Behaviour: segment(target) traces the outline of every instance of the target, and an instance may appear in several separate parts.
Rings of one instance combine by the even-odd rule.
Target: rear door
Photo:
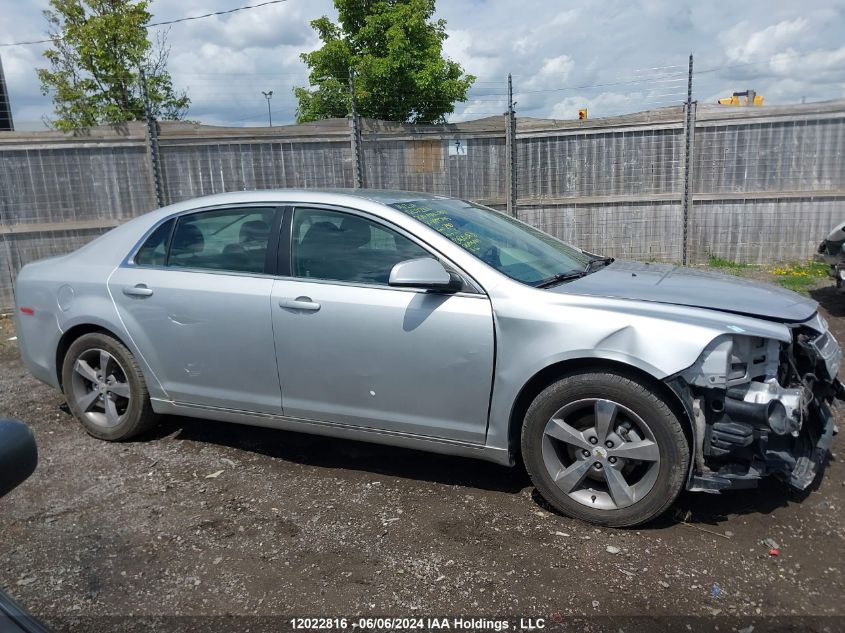
[[[481,443],[485,438],[494,359],[493,316],[488,297],[475,291],[448,294],[388,286],[391,267],[402,260],[434,255],[408,235],[373,218],[346,211],[309,207],[295,207],[281,239],[291,236],[289,257],[284,247],[280,265],[288,275],[275,281],[271,301],[285,415],[373,429]]]
[[[168,220],[153,232],[131,261],[117,269],[109,281],[110,292],[134,343],[154,372],[170,398],[174,401],[198,405],[277,414],[281,414],[281,396],[274,348],[270,305],[273,277],[265,272],[276,253],[281,212],[273,207],[240,206],[190,213]]]

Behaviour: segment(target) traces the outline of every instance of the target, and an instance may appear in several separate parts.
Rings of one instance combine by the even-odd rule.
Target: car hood
[[[818,308],[816,302],[799,294],[773,285],[713,272],[670,265],[644,263],[628,261],[616,261],[610,265],[584,277],[552,287],[549,291],[559,293],[647,301],[709,309],[751,316],[782,322],[801,322],[811,318]]]

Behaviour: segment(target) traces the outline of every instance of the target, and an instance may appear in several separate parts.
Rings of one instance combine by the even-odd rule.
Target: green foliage
[[[776,265],[767,271],[774,276],[777,283],[786,288],[798,292],[805,292],[815,286],[820,280],[828,278],[828,265],[818,262],[809,261],[801,263]]]
[[[454,111],[454,103],[467,100],[467,92],[476,78],[465,74],[459,64],[443,57],[442,46],[446,37],[445,20],[431,20],[435,7],[435,0],[334,0],[339,16],[339,25],[324,16],[311,22],[323,43],[322,48],[300,56],[310,70],[310,88],[298,87],[293,91],[298,100],[297,122],[305,122],[348,115],[351,110],[348,86],[350,71],[354,73],[354,88],[357,111],[362,116],[386,120],[431,123],[443,122],[446,115]]]
[[[797,262],[767,266],[756,266],[748,264],[735,262],[725,258],[711,255],[708,259],[708,266],[731,274],[774,282],[783,287],[798,292],[806,292],[817,286],[820,282],[828,277],[828,265],[813,261]]]
[[[711,255],[708,259],[708,266],[720,269],[724,269],[730,272],[738,272],[745,269],[750,268],[750,265],[745,263],[735,262],[731,260],[717,256]]]
[[[83,129],[100,124],[115,124],[144,118],[144,106],[139,79],[139,69],[144,69],[153,113],[159,119],[182,119],[190,103],[186,94],[175,92],[166,66],[169,50],[164,37],[159,37],[155,46],[150,41],[145,27],[151,16],[148,10],[149,0],[50,0],[50,8],[43,12],[48,22],[52,47],[43,54],[51,67],[37,70],[43,95],[52,93],[56,118],[49,122],[58,129],[66,131]]]

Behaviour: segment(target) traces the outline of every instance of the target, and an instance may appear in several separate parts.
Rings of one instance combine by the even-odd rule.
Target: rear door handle
[[[285,298],[280,299],[278,303],[281,308],[306,311],[317,311],[321,308],[320,304],[311,300],[311,298],[304,296],[300,296],[295,299]]]
[[[149,288],[144,284],[137,284],[136,286],[132,287],[127,286],[122,289],[123,294],[130,296],[147,297],[153,295],[153,290]]]

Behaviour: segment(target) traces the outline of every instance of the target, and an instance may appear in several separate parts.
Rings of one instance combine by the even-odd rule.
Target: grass
[[[708,266],[714,268],[726,270],[730,272],[737,272],[751,267],[751,265],[743,263],[731,261],[731,260],[718,256],[710,255],[708,259]]]
[[[774,276],[776,282],[782,286],[788,289],[799,292],[804,292],[816,284],[819,280],[827,278],[827,274],[828,266],[822,263],[812,261],[808,261],[803,263],[778,265],[768,268],[767,272]]]
[[[805,293],[827,278],[827,265],[813,261],[797,262],[767,266],[757,266],[733,261],[719,256],[711,255],[708,259],[708,267],[732,274],[771,281],[787,289]]]

